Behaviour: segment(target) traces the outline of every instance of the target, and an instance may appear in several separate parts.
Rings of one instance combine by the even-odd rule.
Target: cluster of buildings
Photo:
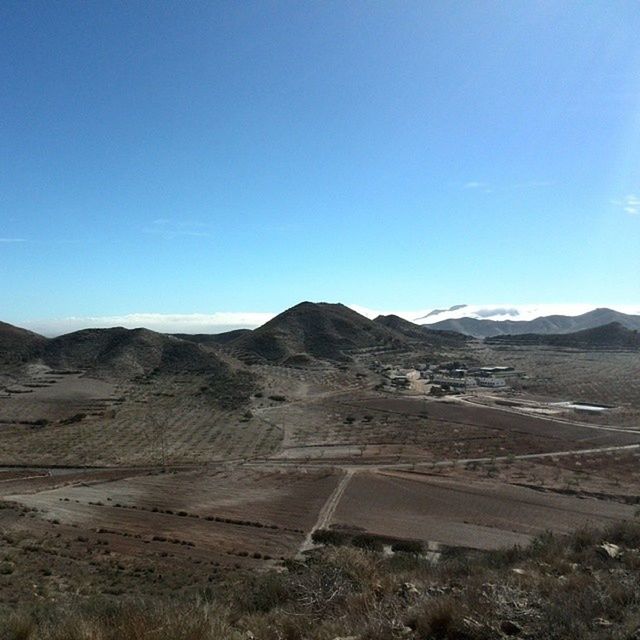
[[[505,389],[513,379],[524,377],[523,373],[510,366],[496,366],[468,367],[463,363],[454,362],[442,365],[419,365],[415,368],[408,369],[376,363],[376,369],[385,379],[385,386],[397,389],[410,388],[413,381],[422,380],[430,385],[430,392],[434,395],[456,392],[464,392],[481,387],[493,389]]]

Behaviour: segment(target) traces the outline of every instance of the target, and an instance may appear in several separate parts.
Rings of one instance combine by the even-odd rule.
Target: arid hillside
[[[43,351],[42,358],[45,364],[55,368],[69,368],[110,374],[119,377],[148,374],[152,372],[167,373],[190,372],[210,373],[221,372],[224,368],[222,362],[211,352],[194,343],[144,329],[129,330],[119,327],[108,329],[88,329],[61,336],[48,341]]]
[[[350,352],[359,349],[393,347],[406,347],[406,339],[399,334],[374,322],[341,304],[303,302],[285,311],[254,331],[242,335],[236,340],[229,343],[244,360],[252,362],[303,364],[315,360],[326,360],[336,362],[346,362],[350,360]]]
[[[603,348],[624,349],[640,349],[640,335],[637,330],[629,329],[617,321],[601,326],[576,332],[563,334],[537,334],[531,333],[519,335],[512,335],[498,336],[486,339],[487,344],[498,345],[537,345],[583,349],[599,349]]]
[[[416,324],[394,315],[388,315],[375,317],[374,322],[396,332],[414,341],[436,347],[456,347],[461,348],[472,339],[464,334],[454,331],[432,329],[428,326]]]
[[[20,328],[4,322],[0,322],[0,364],[15,364],[28,361],[38,357],[42,352],[47,341],[46,338],[30,331]]]

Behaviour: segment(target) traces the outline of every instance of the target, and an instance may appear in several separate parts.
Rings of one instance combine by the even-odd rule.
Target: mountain
[[[517,335],[529,333],[541,334],[568,333],[584,330],[616,322],[629,329],[640,329],[640,316],[627,314],[606,308],[600,308],[575,316],[558,315],[542,316],[529,321],[523,320],[494,320],[465,317],[440,321],[427,325],[432,329],[455,331],[480,338],[491,337],[501,335]]]
[[[144,329],[128,329],[118,327],[109,329],[87,329],[63,335],[47,341],[42,352],[42,361],[55,368],[72,368],[112,374],[123,377],[149,373],[156,371],[163,373],[202,372],[213,373],[221,371],[226,367],[216,356],[197,344]]]
[[[407,338],[436,347],[462,347],[469,341],[470,337],[458,332],[434,329],[429,326],[415,324],[396,315],[382,315],[375,318],[374,322],[383,326]]]
[[[389,347],[402,348],[407,346],[407,341],[403,336],[390,329],[363,316],[342,304],[302,302],[278,315],[262,326],[228,343],[240,357],[247,361],[277,363],[305,363],[315,359],[342,362],[350,360],[349,352],[353,350],[377,347]]]
[[[251,329],[236,329],[231,331],[215,334],[184,334],[182,333],[172,334],[174,337],[191,342],[206,345],[224,345],[232,343],[242,336],[251,333]]]
[[[48,339],[40,335],[4,322],[0,322],[0,363],[5,364],[15,364],[25,362],[37,357],[41,354]]]
[[[458,305],[454,305],[446,309],[435,309],[426,314],[426,315],[416,319],[416,322],[420,320],[425,320],[432,317],[439,316],[464,309],[469,306],[465,304],[460,304]]]
[[[508,335],[491,337],[486,339],[486,344],[499,345],[515,345],[519,346],[534,345],[590,349],[608,348],[625,349],[640,349],[640,334],[637,329],[629,329],[618,322],[613,322],[598,327],[570,333],[558,334],[540,334],[530,333],[518,335]]]

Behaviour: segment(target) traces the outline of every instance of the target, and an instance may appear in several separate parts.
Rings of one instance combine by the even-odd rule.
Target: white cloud
[[[477,181],[469,181],[463,185],[463,189],[467,190],[472,189],[485,189],[489,187],[490,186],[486,183]]]
[[[557,315],[576,316],[593,310],[599,307],[607,307],[626,314],[640,315],[640,304],[634,305],[585,304],[575,303],[546,304],[495,304],[473,305],[461,305],[457,308],[429,314],[422,314],[409,319],[420,324],[430,324],[444,320],[468,317],[479,319],[487,319],[499,321],[508,320],[528,321],[543,316]]]
[[[627,213],[631,215],[640,215],[640,198],[634,194],[629,194],[621,200],[613,200],[612,203],[620,207]]]

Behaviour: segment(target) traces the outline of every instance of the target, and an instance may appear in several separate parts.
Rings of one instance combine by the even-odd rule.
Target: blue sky
[[[636,1],[552,2],[29,2],[5,0],[0,6],[0,319],[23,324],[42,318],[115,316],[134,313],[185,314],[224,311],[277,311],[304,299],[338,301],[378,309],[422,309],[466,302],[637,304],[640,298],[640,6]]]

